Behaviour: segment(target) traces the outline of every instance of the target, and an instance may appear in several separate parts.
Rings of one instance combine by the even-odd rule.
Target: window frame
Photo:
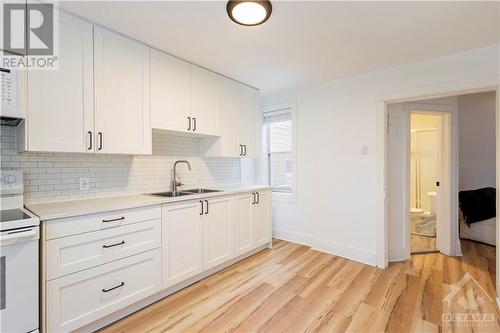
[[[272,192],[272,199],[276,202],[291,203],[295,204],[297,200],[297,134],[296,107],[296,102],[290,102],[288,103],[278,104],[265,107],[262,108],[262,144],[262,150],[263,169],[265,172],[265,176],[266,184],[270,185],[270,164],[268,139],[269,137],[269,127],[264,124],[266,114],[275,113],[273,114],[286,113],[290,113],[292,127],[291,131],[292,139],[291,155],[292,179],[292,193]]]

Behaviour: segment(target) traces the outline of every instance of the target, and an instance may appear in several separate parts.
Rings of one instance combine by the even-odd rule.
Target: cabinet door
[[[214,135],[218,135],[219,112],[221,95],[221,76],[217,74],[194,65],[191,65],[191,96],[190,113],[192,117],[196,118],[196,124],[194,132],[196,133]]]
[[[253,238],[253,197],[252,193],[246,193],[241,195],[236,196],[234,200],[235,210],[235,254],[238,255],[245,253],[249,251],[254,247],[252,242]]]
[[[272,215],[272,199],[270,190],[263,192],[258,192],[257,198],[257,202],[254,206],[253,224],[254,228],[254,247],[259,246],[271,241]]]
[[[205,156],[212,157],[240,157],[240,145],[238,133],[239,127],[239,115],[241,111],[242,103],[242,84],[227,78],[222,78],[221,105],[219,116],[219,131],[220,137],[205,139]]]
[[[159,51],[151,49],[151,119],[152,127],[160,129],[184,132],[188,132],[189,101],[190,91],[190,64],[179,59]]]
[[[95,126],[97,151],[104,153],[139,154],[151,154],[151,149],[150,94],[149,89],[149,48],[144,45],[99,27],[94,27],[95,67]]]
[[[58,70],[52,70],[28,71],[28,109],[27,113],[28,139],[27,149],[33,151],[78,152],[94,151],[90,144],[90,136],[94,129],[93,92],[93,45],[92,36],[93,26],[68,14],[59,12],[59,41]]]
[[[233,199],[229,196],[211,199],[205,202],[204,229],[204,270],[209,269],[229,260],[233,257],[233,237],[234,230],[232,205]]]
[[[163,272],[163,282],[162,286],[166,288],[202,272],[203,268],[203,230],[201,210],[201,205],[199,201],[192,201],[185,203],[166,205],[162,206],[162,230]]]
[[[246,157],[257,157],[257,137],[258,95],[258,91],[252,88],[243,85],[242,92],[242,107],[239,124],[239,131],[240,143],[246,146]]]

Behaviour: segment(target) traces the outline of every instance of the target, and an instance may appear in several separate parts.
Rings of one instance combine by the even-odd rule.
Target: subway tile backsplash
[[[153,155],[143,156],[133,156],[90,154],[42,153],[17,153],[16,146],[16,128],[1,125],[1,168],[16,168],[24,170],[24,197],[26,203],[40,203],[45,202],[152,192],[170,190],[172,164],[179,159],[187,159],[191,164],[193,170],[189,171],[184,163],[178,166],[178,179],[184,184],[181,188],[235,185],[240,183],[240,160],[236,158],[201,158],[201,139],[183,136],[177,136],[158,131],[153,131]],[[86,191],[80,191],[80,177],[88,177],[90,181],[90,188]]]

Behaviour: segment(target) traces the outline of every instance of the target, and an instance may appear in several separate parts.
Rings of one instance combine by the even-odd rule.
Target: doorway
[[[440,144],[439,136],[442,131],[440,127],[442,124],[442,116],[437,114],[430,114],[426,113],[412,112],[410,116],[411,123],[410,148],[410,250],[411,254],[437,252],[437,247],[436,240],[437,236],[438,204],[438,198],[439,176],[441,173],[439,169],[439,157],[443,150]]]
[[[454,200],[452,193],[458,193],[457,106],[456,97],[388,104],[387,165],[387,180],[388,248],[390,261],[408,260],[412,253],[425,253],[437,251],[447,255],[457,255],[456,249],[460,248],[457,227],[452,221],[458,221],[458,199]]]

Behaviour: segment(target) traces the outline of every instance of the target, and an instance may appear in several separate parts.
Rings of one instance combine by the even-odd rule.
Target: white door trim
[[[444,84],[422,87],[417,87],[404,91],[385,95],[384,93],[377,98],[377,145],[378,149],[377,176],[377,213],[376,222],[377,226],[376,230],[376,266],[384,268],[388,267],[388,243],[387,198],[387,116],[388,113],[387,105],[392,103],[453,96],[470,93],[495,90],[500,91],[500,87],[498,84],[498,77],[494,76],[487,76],[469,80],[448,82]],[[498,273],[497,275],[497,290],[500,290],[500,278]],[[497,246],[497,272],[498,272],[498,261],[500,258],[500,253]],[[500,142],[497,145],[497,161],[500,154]],[[497,104],[497,128],[499,119],[498,102]],[[499,175],[497,172],[497,184],[500,184]],[[497,102],[499,98],[497,92]],[[499,211],[497,208],[497,216]]]
[[[500,297],[500,227],[500,222],[499,224],[500,216],[500,195],[498,195],[498,190],[500,187],[500,86],[497,86],[496,91],[496,159],[497,163],[496,170],[497,170],[496,175],[497,200],[496,219],[496,267],[496,285],[497,297]]]

